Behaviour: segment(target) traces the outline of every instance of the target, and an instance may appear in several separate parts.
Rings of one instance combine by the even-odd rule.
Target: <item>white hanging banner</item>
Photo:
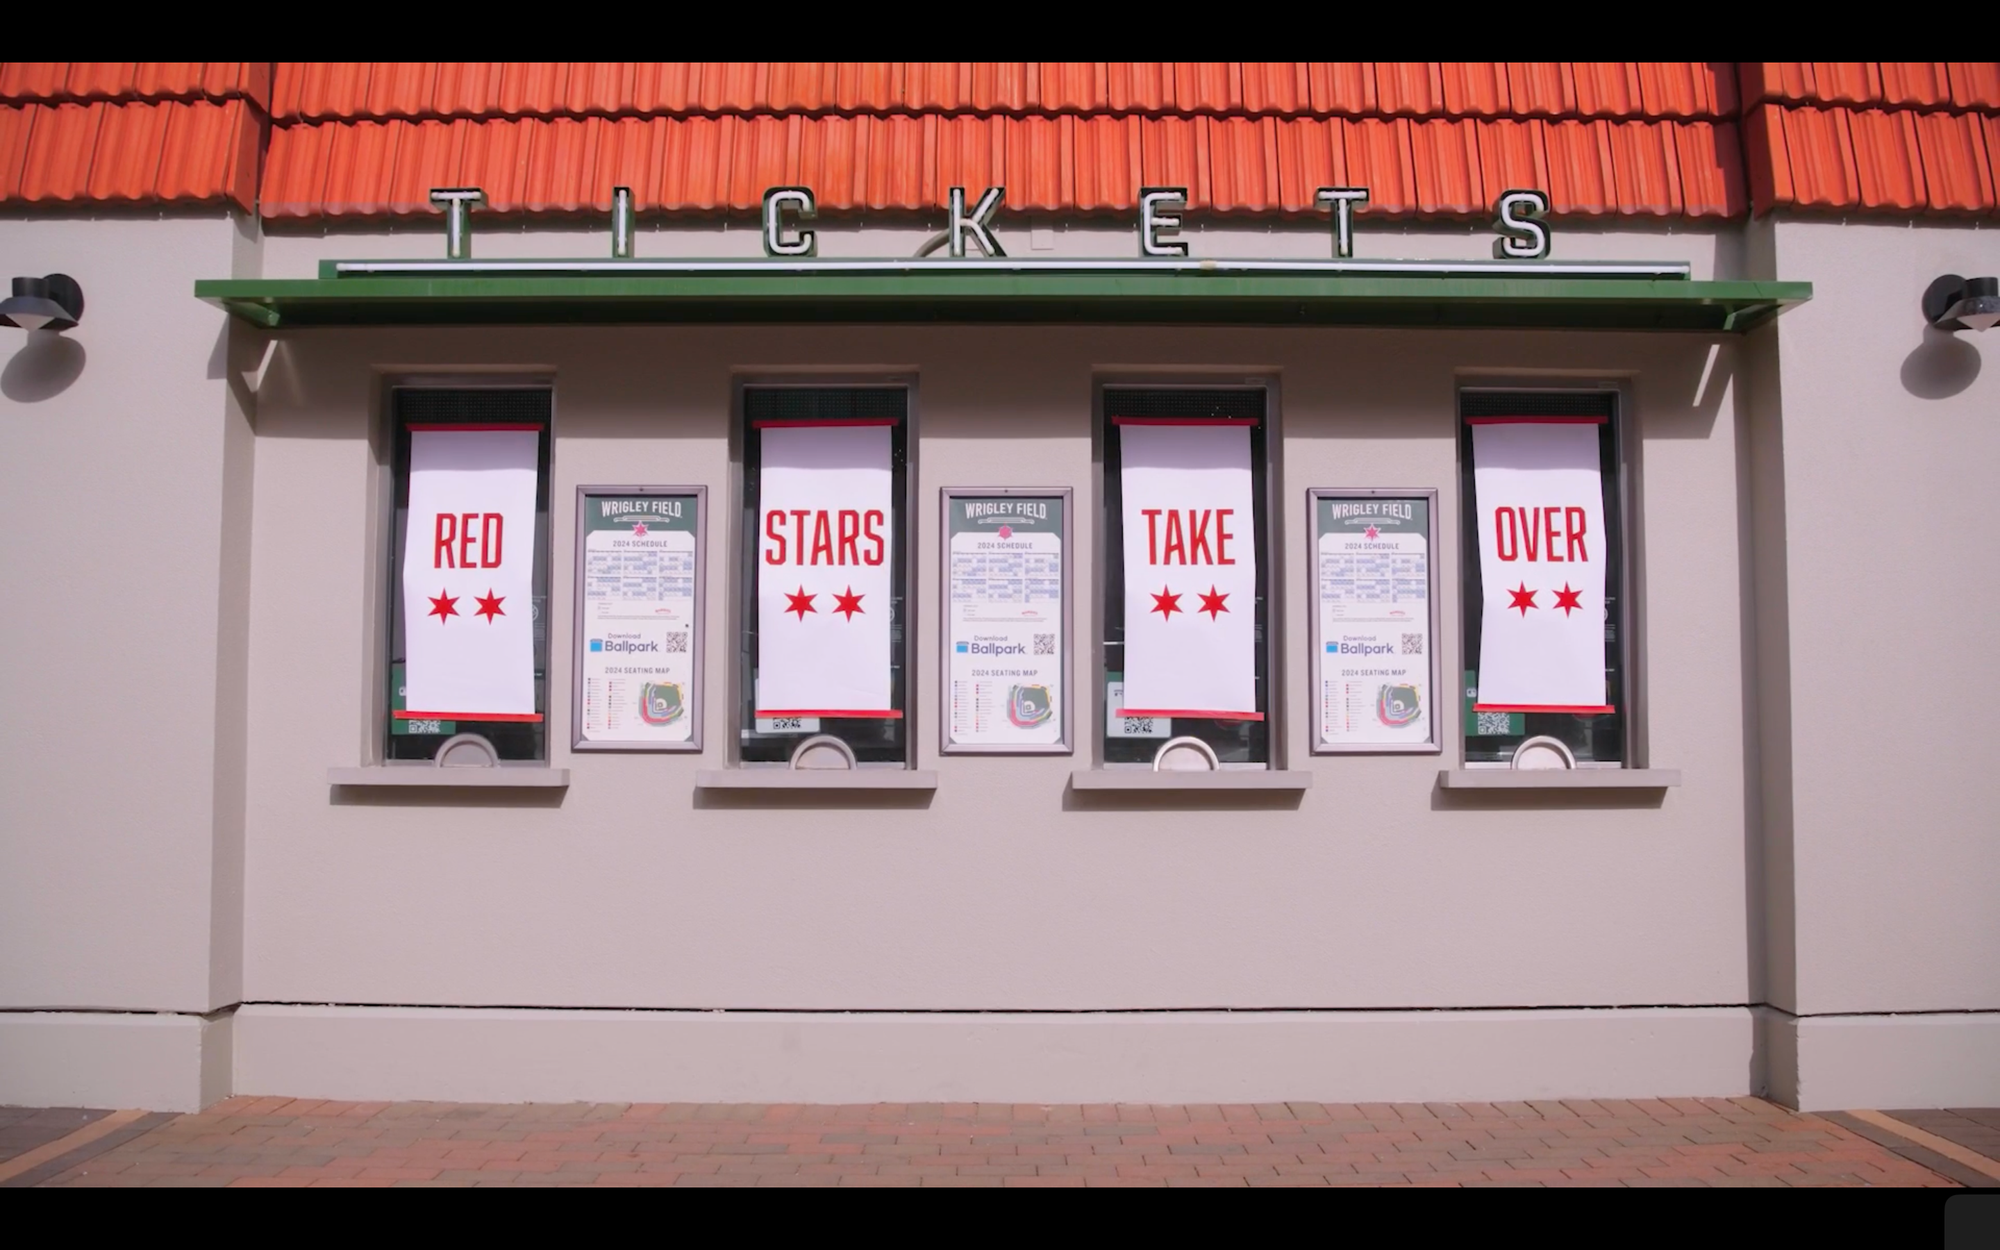
[[[892,705],[892,459],[892,420],[853,422],[757,422],[761,440],[756,717],[901,717]]]
[[[1255,601],[1257,574],[1249,420],[1190,421],[1112,418],[1120,433],[1125,599],[1123,704],[1114,715],[1262,720],[1255,697]]]
[[[1607,713],[1605,678],[1605,533],[1599,451],[1600,418],[1499,417],[1471,419],[1483,602],[1476,712]]]
[[[535,425],[484,425],[476,426],[412,426],[406,541],[403,568],[406,709],[394,714],[401,719],[542,720],[535,708],[532,584],[540,427]]]

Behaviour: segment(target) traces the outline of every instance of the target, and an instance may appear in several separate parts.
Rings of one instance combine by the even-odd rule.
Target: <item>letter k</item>
[[[994,186],[986,190],[968,217],[965,212],[965,192],[963,187],[951,187],[949,193],[948,247],[950,256],[961,259],[967,255],[966,240],[969,235],[987,257],[1004,257],[1006,253],[990,229],[990,220],[1004,198],[1004,186]]]

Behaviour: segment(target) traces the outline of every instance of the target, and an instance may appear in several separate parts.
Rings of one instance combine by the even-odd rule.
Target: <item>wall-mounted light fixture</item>
[[[1922,310],[1927,322],[1940,330],[1951,332],[1968,329],[1982,331],[2000,322],[2000,278],[1990,277],[1965,278],[1948,274],[1938,278],[1927,288],[1922,301]]]
[[[52,274],[45,277],[16,277],[12,279],[12,296],[0,303],[0,322],[28,330],[45,329],[60,331],[74,327],[80,320],[85,307],[81,286],[72,278],[63,274]]]

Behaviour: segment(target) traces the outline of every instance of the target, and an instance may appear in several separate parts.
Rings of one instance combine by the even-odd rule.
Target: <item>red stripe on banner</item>
[[[544,718],[542,714],[508,714],[420,711],[393,711],[392,717],[404,720],[425,719],[470,720],[496,722],[541,722]]]
[[[1465,419],[1468,425],[1517,424],[1600,425],[1609,419],[1603,416],[1503,416],[1499,417],[1469,417]]]
[[[1186,419],[1164,418],[1110,417],[1111,424],[1117,425],[1189,427],[1194,426],[1254,426],[1260,423],[1258,418],[1200,418]]]
[[[901,719],[904,714],[896,710],[811,709],[788,709],[774,710],[756,709],[752,715],[758,718],[803,717]]]
[[[1120,709],[1114,710],[1113,715],[1123,717],[1141,717],[1197,718],[1225,720],[1264,721],[1264,713],[1191,709]]]
[[[506,431],[532,431],[539,432],[545,427],[538,423],[427,424],[410,424],[405,428],[413,432],[483,432]]]
[[[1487,704],[1475,702],[1473,710],[1477,712],[1527,713],[1564,713],[1580,715],[1613,714],[1617,710],[1609,705],[1565,705]]]
[[[775,428],[811,428],[893,426],[900,423],[901,418],[858,418],[852,419],[809,420],[775,419],[751,421],[752,428],[758,429]]]

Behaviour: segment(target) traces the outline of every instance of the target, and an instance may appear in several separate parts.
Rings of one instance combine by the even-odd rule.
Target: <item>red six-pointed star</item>
[[[1365,538],[1369,540],[1376,540],[1379,536],[1379,528],[1371,524],[1365,531]]]
[[[1184,611],[1177,606],[1181,595],[1172,593],[1164,585],[1162,591],[1152,595],[1155,602],[1149,612],[1158,612],[1163,616],[1163,620],[1170,620],[1171,614]]]
[[[1225,602],[1229,596],[1227,592],[1218,593],[1213,583],[1210,591],[1206,593],[1197,592],[1200,598],[1200,605],[1196,612],[1207,612],[1213,620],[1218,619],[1218,613],[1228,612]]]
[[[644,522],[635,522],[632,532],[634,536],[646,536],[649,530]]]
[[[1518,589],[1506,592],[1511,595],[1511,602],[1506,606],[1510,609],[1519,609],[1523,618],[1528,609],[1538,606],[1535,601],[1535,597],[1538,592],[1526,588],[1523,581]]]
[[[860,604],[865,595],[853,593],[849,584],[844,594],[836,593],[836,605],[832,612],[844,614],[846,620],[851,621],[853,614],[865,613]]]
[[[478,607],[474,615],[486,618],[491,625],[497,616],[506,614],[500,605],[504,602],[505,597],[495,596],[490,586],[486,597],[475,597]]]
[[[429,597],[432,607],[427,616],[438,616],[442,624],[446,618],[458,615],[455,606],[458,599],[449,595],[445,590],[441,590],[440,595],[435,597]]]
[[[1567,618],[1573,610],[1580,610],[1582,606],[1579,600],[1580,591],[1572,590],[1566,581],[1562,591],[1556,592],[1557,600],[1554,607],[1564,611]]]
[[[802,586],[797,592],[785,592],[788,603],[785,612],[797,614],[799,621],[803,622],[803,616],[808,613],[816,613],[816,609],[813,605],[816,595],[805,593]]]

